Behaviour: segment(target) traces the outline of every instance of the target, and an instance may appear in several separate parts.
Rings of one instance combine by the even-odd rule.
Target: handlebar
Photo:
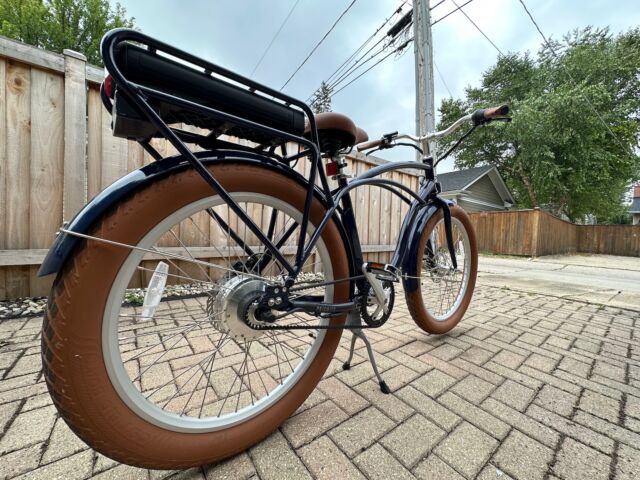
[[[473,112],[471,116],[471,119],[474,125],[479,125],[487,122],[493,120],[508,118],[506,117],[510,110],[508,105],[505,104],[497,107],[488,108],[484,109],[479,109]]]
[[[382,138],[358,144],[356,148],[359,152],[376,148],[387,148],[394,145],[391,143],[397,140],[406,139],[419,143],[436,139],[449,135],[459,128],[465,122],[470,121],[476,126],[488,123],[492,121],[510,121],[511,119],[507,116],[510,110],[508,105],[504,104],[496,107],[475,110],[472,114],[465,115],[457,120],[451,125],[444,130],[428,133],[423,136],[415,136],[407,134],[398,135],[398,132],[383,135]]]
[[[357,151],[361,151],[379,147],[385,144],[386,141],[385,138],[383,138],[379,139],[373,140],[358,144],[356,147]]]

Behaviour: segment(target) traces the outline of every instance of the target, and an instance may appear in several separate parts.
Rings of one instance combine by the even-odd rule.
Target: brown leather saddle
[[[356,127],[355,123],[347,116],[336,112],[327,112],[315,115],[316,124],[318,132],[320,147],[321,152],[330,154],[368,140],[368,135],[363,129]],[[309,124],[305,122],[304,136],[309,139],[311,135]]]

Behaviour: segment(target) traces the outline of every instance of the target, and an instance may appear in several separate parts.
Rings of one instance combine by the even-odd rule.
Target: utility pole
[[[413,9],[414,41],[416,84],[416,135],[422,135],[435,130],[434,89],[432,41],[429,0],[413,0]],[[422,146],[425,154],[435,154],[434,149],[426,141]]]

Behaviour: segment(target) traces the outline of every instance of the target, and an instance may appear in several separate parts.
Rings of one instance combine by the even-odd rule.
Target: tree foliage
[[[71,49],[83,53],[89,62],[98,65],[102,65],[99,49],[100,41],[105,32],[115,27],[134,27],[134,18],[127,18],[125,9],[117,3],[113,7],[108,0],[0,0],[0,34],[42,48],[60,53],[65,49]]]
[[[320,86],[313,96],[311,103],[311,108],[316,114],[318,113],[331,112],[331,98],[333,93],[333,89],[324,81],[322,81]]]
[[[559,42],[552,42],[553,51],[544,45],[535,58],[529,52],[501,57],[483,76],[481,87],[467,87],[465,99],[444,99],[440,108],[443,127],[470,110],[508,102],[511,106],[513,122],[509,124],[492,124],[469,137],[457,153],[456,166],[463,168],[484,164],[495,165],[507,181],[520,207],[538,206],[576,221],[590,214],[603,221],[621,214],[623,197],[631,182],[640,178],[639,140],[640,136],[640,28],[613,37],[607,29],[587,28],[569,33]]]

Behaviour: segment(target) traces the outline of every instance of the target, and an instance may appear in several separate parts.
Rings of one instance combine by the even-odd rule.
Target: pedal
[[[374,262],[368,262],[363,265],[363,270],[376,276],[381,279],[390,281],[394,282],[398,282],[400,274],[399,270],[394,266],[390,264],[385,264]]]

